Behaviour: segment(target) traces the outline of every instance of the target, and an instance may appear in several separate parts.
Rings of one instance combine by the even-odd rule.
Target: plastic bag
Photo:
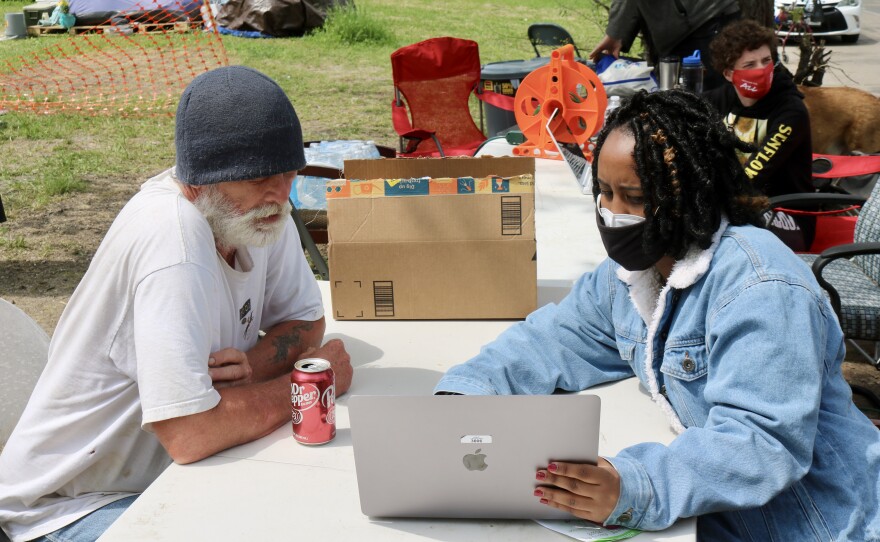
[[[649,66],[647,61],[623,57],[615,59],[612,55],[604,55],[596,64],[596,72],[605,89],[607,95],[626,97],[631,96],[641,90],[652,92],[658,90],[658,84],[653,73],[653,67]]]

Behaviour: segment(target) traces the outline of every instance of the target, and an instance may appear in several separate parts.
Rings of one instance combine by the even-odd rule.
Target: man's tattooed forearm
[[[291,348],[299,348],[301,344],[301,333],[311,331],[314,327],[314,322],[302,322],[293,327],[286,333],[273,338],[273,344],[276,349],[274,356],[270,363],[276,364],[285,362],[288,358],[288,353]]]

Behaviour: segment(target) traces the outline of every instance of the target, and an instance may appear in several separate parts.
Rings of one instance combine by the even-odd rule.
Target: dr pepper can
[[[308,445],[319,445],[332,441],[336,434],[335,411],[335,378],[329,361],[318,358],[306,358],[296,362],[291,377],[292,429],[294,438],[297,442]]]

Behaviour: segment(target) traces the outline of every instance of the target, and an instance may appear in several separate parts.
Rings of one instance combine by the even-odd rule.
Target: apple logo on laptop
[[[481,449],[477,449],[473,454],[467,454],[463,456],[463,463],[466,469],[470,471],[484,471],[488,466],[485,461],[486,455],[481,453]]]

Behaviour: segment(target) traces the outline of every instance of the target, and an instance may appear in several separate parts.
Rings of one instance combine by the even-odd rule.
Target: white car
[[[802,34],[805,30],[792,27],[793,23],[792,12],[801,12],[808,13],[811,9],[813,14],[809,16],[810,32],[816,37],[839,36],[844,43],[854,43],[858,41],[860,34],[861,0],[775,0],[775,9],[778,28],[777,35],[781,37],[796,36]]]

